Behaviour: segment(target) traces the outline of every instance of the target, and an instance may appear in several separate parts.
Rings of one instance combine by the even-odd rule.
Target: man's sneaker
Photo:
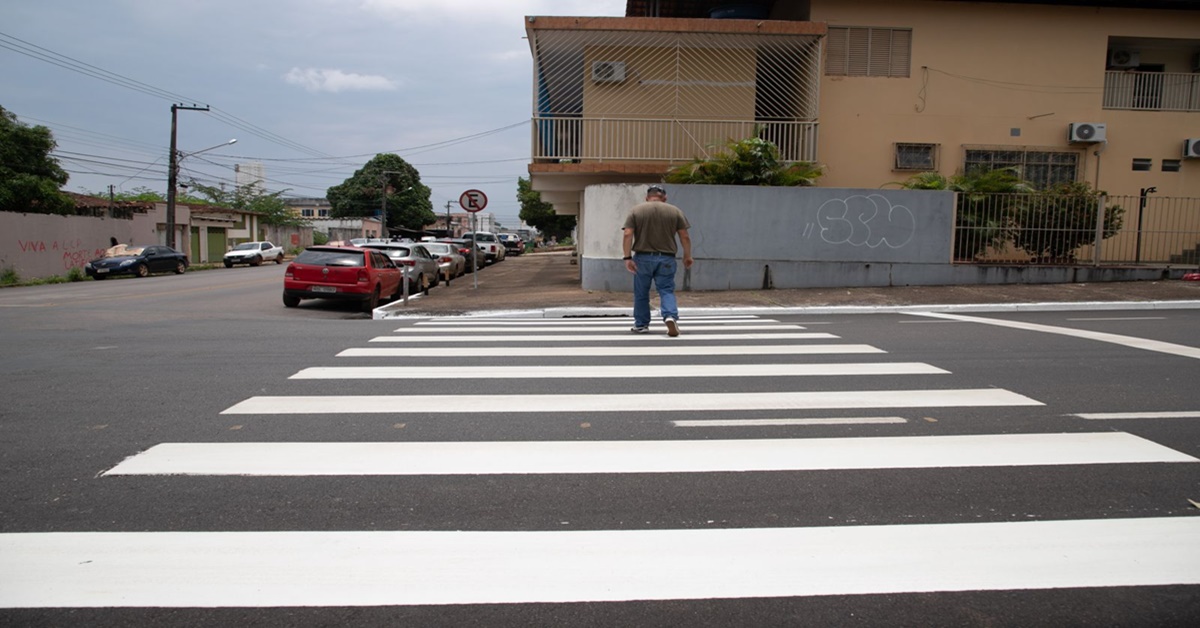
[[[678,322],[673,318],[666,318],[664,321],[666,325],[668,332],[668,337],[675,337],[679,335]]]
[[[649,333],[649,326],[635,326],[631,328],[630,327],[630,331],[637,334],[644,334]]]

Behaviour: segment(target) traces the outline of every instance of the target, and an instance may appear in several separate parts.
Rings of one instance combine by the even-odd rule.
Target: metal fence
[[[1200,198],[1157,197],[1152,195],[1120,196],[1033,194],[959,194],[957,195],[953,247],[954,261],[962,263],[993,263],[1122,265],[1141,264],[1183,266],[1200,266]]]

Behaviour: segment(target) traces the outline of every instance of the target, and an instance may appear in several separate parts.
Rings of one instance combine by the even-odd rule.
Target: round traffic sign
[[[459,200],[459,204],[465,211],[473,213],[478,212],[485,208],[487,204],[487,197],[482,191],[471,189],[462,193]]]

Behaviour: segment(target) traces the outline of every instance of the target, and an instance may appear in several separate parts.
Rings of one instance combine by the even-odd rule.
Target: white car
[[[239,244],[225,254],[223,260],[226,268],[230,268],[236,264],[248,264],[254,266],[260,265],[265,261],[273,261],[277,264],[281,264],[284,260],[284,253],[283,248],[267,241],[256,241]]]
[[[494,233],[480,231],[482,232],[469,233],[463,234],[462,239],[468,240],[475,239],[480,249],[485,255],[487,262],[492,263],[504,260],[506,256],[506,249],[502,241]]]

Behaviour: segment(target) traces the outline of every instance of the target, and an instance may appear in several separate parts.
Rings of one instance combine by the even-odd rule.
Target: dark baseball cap
[[[656,193],[659,194],[666,195],[666,191],[661,185],[656,184],[650,185],[647,189],[647,194],[652,194]]]

